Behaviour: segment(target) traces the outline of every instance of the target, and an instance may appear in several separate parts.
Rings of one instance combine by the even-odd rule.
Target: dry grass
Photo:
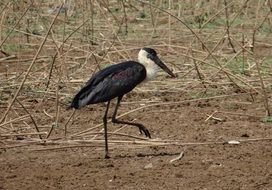
[[[81,84],[89,78],[96,71],[121,60],[135,59],[139,48],[146,46],[155,48],[166,63],[171,66],[174,72],[178,74],[179,78],[152,81],[149,85],[141,86],[136,89],[136,93],[165,92],[172,92],[184,97],[184,101],[195,101],[223,96],[228,96],[234,92],[251,94],[252,101],[261,96],[264,111],[262,116],[271,122],[270,107],[271,101],[272,45],[271,41],[272,8],[271,1],[267,0],[261,1],[204,1],[179,1],[175,0],[148,2],[139,0],[129,1],[106,0],[102,1],[66,1],[62,6],[60,2],[52,1],[33,2],[29,1],[11,1],[5,0],[0,3],[0,22],[0,103],[1,109],[0,140],[12,139],[26,136],[31,138],[38,137],[45,139],[74,139],[79,135],[88,135],[88,139],[94,140],[98,133],[97,129],[99,125],[85,131],[78,131],[66,136],[69,127],[69,111],[63,111]],[[143,107],[177,105],[185,102],[152,102],[145,102]],[[51,136],[51,132],[56,129],[62,129],[58,136]],[[139,107],[120,116],[126,115],[144,108]],[[48,102],[48,107],[43,107],[44,102]],[[136,138],[126,135],[131,139]]]

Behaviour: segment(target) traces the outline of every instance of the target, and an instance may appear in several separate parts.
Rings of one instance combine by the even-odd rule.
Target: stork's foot
[[[138,127],[141,134],[143,134],[144,133],[146,137],[151,138],[150,131],[149,133],[148,129],[141,124],[138,124],[137,127]]]
[[[104,158],[107,159],[111,158],[110,157],[110,156],[106,154]]]
[[[124,121],[118,120],[114,117],[116,116],[113,116],[112,121],[114,123],[120,124],[124,124],[133,126],[138,127],[139,130],[142,135],[144,133],[146,137],[151,138],[151,136],[147,128],[143,125],[139,123],[135,123]]]
[[[105,155],[106,156],[103,158],[108,159],[110,158],[108,151],[106,149]]]

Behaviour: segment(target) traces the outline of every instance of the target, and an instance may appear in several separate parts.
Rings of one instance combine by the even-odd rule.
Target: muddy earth
[[[116,189],[124,190],[145,189],[218,190],[272,190],[272,117],[267,117],[266,101],[271,112],[272,93],[271,78],[272,68],[271,1],[224,1],[227,6],[221,1],[119,1],[114,0],[92,1],[68,1],[71,5],[60,8],[61,1],[17,1],[1,0],[0,5],[0,120],[9,108],[8,114],[0,123],[0,190],[49,190],[60,189],[67,190]],[[92,74],[102,68],[123,60],[137,59],[139,48],[148,46],[157,50],[159,56],[178,77],[174,79],[161,72],[155,80],[137,87],[123,98],[118,114],[121,120],[141,123],[150,131],[152,139],[148,139],[135,127],[113,124],[109,121],[116,101],[111,101],[108,126],[110,159],[104,159],[104,143],[102,119],[105,109],[105,104],[90,105],[74,112],[66,109],[75,93]],[[26,81],[15,98],[16,93],[25,77]],[[155,3],[152,7],[142,2]],[[170,16],[165,11],[169,11],[174,16]],[[9,107],[13,98],[15,102]],[[43,47],[38,55],[39,47]]]
[[[103,135],[95,135],[96,142],[87,140],[94,139],[94,135],[88,134],[72,138],[68,140],[55,138],[63,134],[63,129],[59,128],[54,129],[52,133],[52,141],[45,143],[38,142],[31,139],[17,137],[14,141],[1,141],[0,160],[0,189],[149,189],[271,189],[272,179],[272,156],[271,139],[272,131],[271,124],[262,121],[263,107],[257,100],[251,103],[249,94],[236,93],[226,97],[188,102],[184,101],[182,95],[171,93],[148,94],[140,92],[133,92],[125,98],[120,110],[120,115],[137,107],[143,107],[148,98],[164,100],[170,104],[146,107],[121,118],[126,120],[141,122],[151,131],[152,140],[135,139],[138,137],[145,138],[133,127],[109,124],[109,130],[113,132],[124,133],[136,138],[110,135],[110,159],[104,159],[104,150]],[[105,104],[86,107],[76,112],[71,122],[67,127],[68,135],[90,128],[101,122]],[[39,105],[50,111],[50,100]],[[62,107],[60,112],[66,112],[67,119],[71,112]],[[98,132],[102,129],[100,125]]]

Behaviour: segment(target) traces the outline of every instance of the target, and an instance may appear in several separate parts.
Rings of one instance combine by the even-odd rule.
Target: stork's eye
[[[149,58],[153,60],[155,56],[153,54],[149,53],[148,52],[147,58]]]

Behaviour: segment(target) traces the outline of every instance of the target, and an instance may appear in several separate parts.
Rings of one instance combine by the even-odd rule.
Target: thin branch
[[[16,98],[16,100],[21,106],[25,111],[28,115],[29,113],[29,116],[33,123],[35,127],[35,128],[38,133],[40,132],[38,127],[32,115],[31,114],[20,101]],[[42,136],[39,134],[39,138],[42,139]]]
[[[24,17],[33,4],[32,0],[30,4],[18,20],[14,25],[7,35],[4,39],[0,44],[0,50],[2,46],[8,38],[12,33],[13,32],[15,28],[20,22]]]
[[[25,82],[34,64],[37,58],[43,47],[50,32],[50,31],[54,24],[59,14],[62,7],[63,7],[63,3],[55,17],[51,23],[47,32],[44,39],[39,47],[39,48],[36,53],[23,79],[23,80],[20,85],[15,94],[6,111],[2,117],[0,121],[1,124],[5,119],[7,115],[15,101]]]
[[[190,100],[185,100],[173,102],[156,103],[152,104],[151,104],[136,108],[137,109],[131,110],[129,111],[116,117],[118,119],[125,116],[137,111],[142,110],[146,108],[158,106],[165,106],[174,105],[178,105],[186,103],[200,101],[205,100],[209,100],[225,98],[235,96],[241,96],[242,94],[233,94],[229,95],[223,95],[210,97],[194,99]],[[86,133],[92,130],[101,126],[103,126],[103,123],[101,123],[95,126],[90,129],[87,129],[80,132],[75,133],[69,136],[71,137],[78,136],[82,134]],[[112,120],[110,119],[106,122],[110,122]],[[244,95],[250,93],[243,93],[243,96]]]
[[[231,75],[230,72],[226,71],[219,62],[217,58],[214,56],[212,52],[206,45],[196,32],[194,32],[192,28],[179,18],[167,11],[150,3],[146,1],[140,0],[135,0],[137,1],[151,6],[169,15],[170,15],[184,25],[198,40],[206,50],[213,60],[214,60],[221,70],[222,71],[224,72],[229,79],[231,81],[237,86],[240,88],[241,88],[231,77],[231,76],[238,80],[239,81],[253,89],[254,91],[258,92],[255,88],[250,85],[239,77],[237,76]]]

